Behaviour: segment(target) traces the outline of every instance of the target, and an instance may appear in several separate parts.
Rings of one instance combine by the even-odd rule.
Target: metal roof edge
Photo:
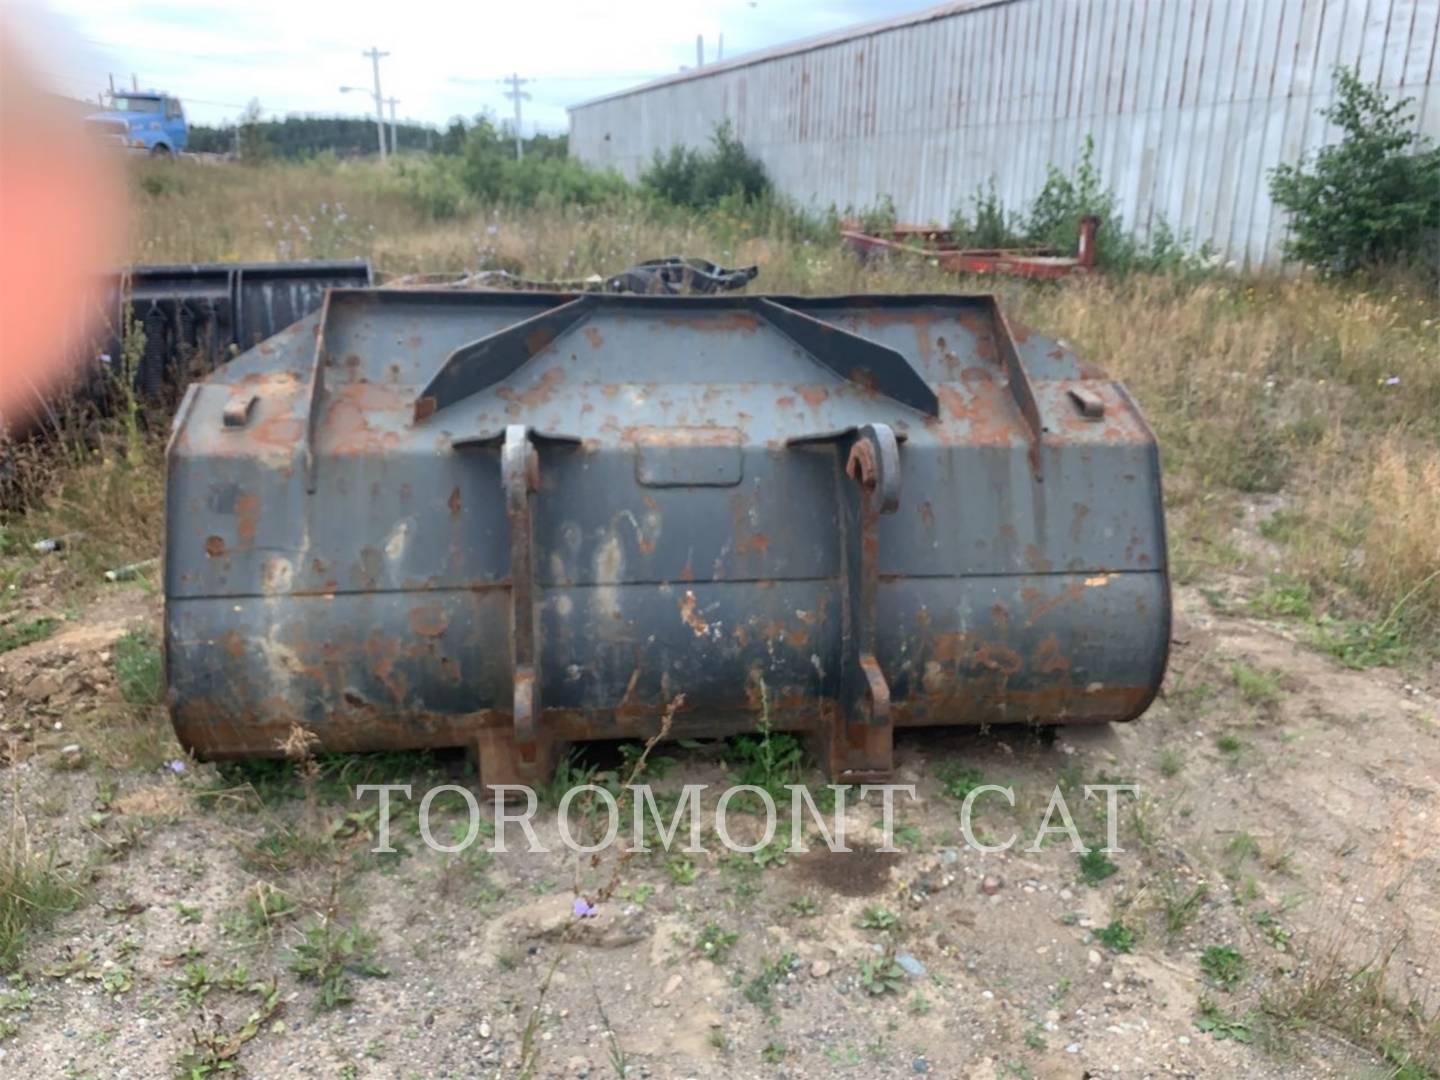
[[[565,108],[571,113],[596,105],[663,86],[703,78],[778,59],[797,53],[833,46],[855,39],[1004,4],[1013,3],[1017,0],[952,0],[946,3],[907,14],[859,24],[739,56],[732,60],[718,62],[664,76],[629,88],[586,100]]]

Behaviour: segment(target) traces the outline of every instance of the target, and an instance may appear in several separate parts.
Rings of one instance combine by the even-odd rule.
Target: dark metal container
[[[655,731],[667,701],[684,693],[674,735],[721,735],[758,727],[808,732],[831,775],[852,780],[886,775],[895,726],[1125,721],[1142,714],[1159,686],[1168,653],[1170,602],[1157,444],[1129,393],[1059,342],[1010,326],[992,296],[683,297],[333,290],[323,308],[188,389],[169,447],[165,637],[170,710],[181,742],[207,758],[275,754],[294,724],[308,728],[328,750],[468,745],[478,750],[485,783],[544,780],[566,741],[644,736]]]

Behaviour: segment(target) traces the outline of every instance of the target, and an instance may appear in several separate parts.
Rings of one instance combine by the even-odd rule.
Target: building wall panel
[[[811,207],[864,208],[889,195],[904,220],[947,222],[958,208],[973,215],[973,197],[992,183],[1010,211],[1022,211],[1043,185],[1049,165],[1072,170],[1088,136],[1124,221],[1143,242],[1163,225],[1238,264],[1277,262],[1284,237],[1284,216],[1268,201],[1267,171],[1333,140],[1336,132],[1315,111],[1331,101],[1331,72],[1338,63],[1353,66],[1391,95],[1414,97],[1422,131],[1440,139],[1440,0],[966,0],[912,16],[722,63],[572,108],[570,151],[582,160],[635,177],[672,145],[704,146],[718,123],[727,119],[784,193]]]

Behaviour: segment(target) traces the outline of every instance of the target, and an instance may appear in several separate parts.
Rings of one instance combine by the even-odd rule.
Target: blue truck
[[[158,157],[169,157],[186,149],[188,138],[188,131],[182,104],[179,99],[157,91],[117,91],[110,95],[110,107],[86,116],[86,122],[103,137],[136,151],[143,151]]]

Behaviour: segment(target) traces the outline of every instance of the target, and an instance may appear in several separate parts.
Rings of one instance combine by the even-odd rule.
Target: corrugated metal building
[[[1266,170],[1325,144],[1334,134],[1315,111],[1330,100],[1333,67],[1348,64],[1393,96],[1414,97],[1422,131],[1440,138],[1440,0],[968,0],[714,64],[575,106],[570,113],[570,153],[634,177],[671,145],[704,146],[718,122],[729,118],[745,147],[763,160],[777,188],[806,204],[864,207],[889,194],[904,220],[943,222],[993,177],[1005,206],[1021,210],[1041,188],[1050,162],[1070,170],[1088,133],[1095,139],[1097,162],[1125,220],[1143,238],[1161,221],[1237,261],[1276,261],[1285,223],[1268,198]]]

